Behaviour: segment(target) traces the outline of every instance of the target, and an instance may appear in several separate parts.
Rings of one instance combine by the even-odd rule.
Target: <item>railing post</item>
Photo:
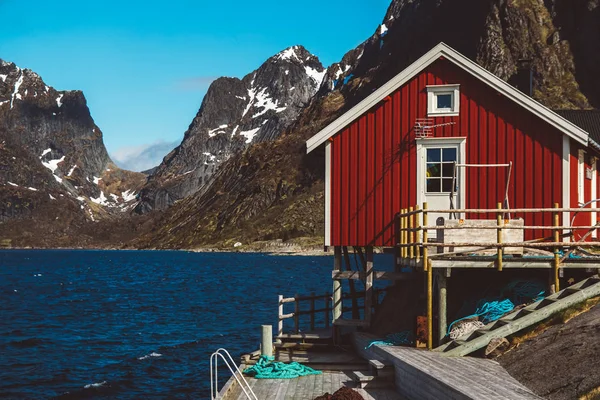
[[[560,283],[559,276],[560,260],[559,249],[558,245],[555,245],[554,252],[554,280],[555,292],[560,291]],[[559,227],[559,215],[558,211],[554,211],[553,215],[554,233],[554,242],[557,243],[560,241],[560,235],[558,227]],[[559,204],[555,203],[553,208],[558,209],[559,208]]]
[[[428,226],[428,206],[426,202],[423,205],[423,263],[424,269],[427,274],[427,328],[427,347],[430,351],[433,347],[433,285],[432,266],[428,257],[428,249],[427,245],[428,237],[428,232],[426,227]]]
[[[408,219],[409,233],[409,244],[411,244],[410,248],[409,249],[409,255],[410,259],[414,259],[414,246],[412,245],[414,242],[414,234],[413,230],[414,226],[414,217],[413,213],[414,209],[413,207],[409,207],[409,213],[412,213],[411,214]]]
[[[313,331],[314,331],[315,327],[315,292],[311,292],[310,309],[310,330]]]
[[[283,295],[279,295],[278,298],[278,311],[279,315],[278,322],[278,337],[281,337],[283,334],[283,319],[280,318],[283,314],[284,308],[282,300],[283,300]]]
[[[401,251],[401,255],[402,259],[406,259],[406,247],[404,246],[406,243],[406,220],[405,215],[406,209],[401,209],[401,213],[402,213],[400,226],[401,228],[401,245],[402,243]]]
[[[502,226],[503,222],[502,215],[502,203],[498,202],[497,205],[498,212],[497,213],[497,243],[501,245],[503,241],[502,234]],[[500,273],[503,269],[503,248],[499,246],[497,248],[497,268]]]
[[[299,333],[299,315],[300,311],[299,300],[299,295],[297,294],[294,296],[295,302],[294,322],[295,326],[295,333]]]
[[[421,234],[421,224],[419,223],[420,219],[420,218],[419,214],[416,214],[416,220],[418,224],[416,234],[415,236],[416,240],[415,240],[417,243],[420,242]],[[417,262],[417,264],[420,259],[420,247],[419,245],[415,245],[415,249]],[[419,211],[420,209],[419,205],[415,205],[415,211]]]

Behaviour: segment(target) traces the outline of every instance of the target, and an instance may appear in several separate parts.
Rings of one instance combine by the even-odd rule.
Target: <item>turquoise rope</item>
[[[369,343],[370,344],[364,348],[368,349],[374,345],[390,346],[407,345],[412,345],[413,341],[411,332],[407,331],[398,333],[392,334],[387,335],[384,340],[375,340]]]
[[[452,328],[457,322],[468,319],[479,317],[479,320],[485,324],[498,320],[505,314],[511,311],[515,308],[515,304],[525,304],[529,302],[541,300],[545,295],[545,285],[537,281],[519,280],[515,280],[506,285],[502,290],[499,297],[505,299],[501,300],[492,300],[489,298],[485,298],[478,303],[474,314],[471,314],[456,320],[449,325],[448,334],[450,333]]]
[[[265,356],[261,356],[256,364],[244,370],[243,373],[247,375],[252,376],[257,379],[291,379],[303,376],[323,374],[322,372],[303,365],[297,362],[286,364],[282,362],[275,362],[273,357]]]

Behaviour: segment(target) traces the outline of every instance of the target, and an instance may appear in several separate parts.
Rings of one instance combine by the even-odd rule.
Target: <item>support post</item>
[[[273,356],[273,348],[272,329],[272,325],[262,325],[261,336],[261,355],[271,357]]]
[[[502,245],[502,226],[503,222],[502,215],[502,203],[498,202],[497,205],[498,212],[497,213],[497,227],[498,225],[497,234],[497,243]],[[503,269],[503,248],[498,246],[497,251],[497,268],[500,273]]]
[[[360,319],[359,312],[358,300],[356,296],[356,289],[354,280],[349,280],[348,284],[349,284],[350,293],[352,305],[352,319]],[[352,271],[350,259],[347,246],[342,247],[344,259],[347,271]]]
[[[443,340],[446,335],[447,329],[447,282],[445,272],[443,269],[438,275],[438,291],[439,289],[438,298],[439,320],[439,344],[441,345]]]
[[[422,231],[423,239],[423,265],[424,271],[427,271],[428,267],[428,249],[427,245],[428,237],[428,233],[426,228],[423,228],[423,233]],[[427,211],[428,207],[427,202],[423,203],[423,210],[422,214],[423,214],[422,220],[423,226],[424,227],[428,226],[428,215]]]
[[[365,292],[365,298],[364,303],[365,307],[364,314],[364,318],[369,324],[371,320],[371,312],[373,293],[373,247],[369,245],[366,249],[366,257],[367,261],[366,266]]]
[[[400,245],[401,241],[400,237],[401,233],[400,224],[400,211],[396,216],[394,221],[394,225],[395,237],[394,236],[395,244],[394,242],[395,249],[394,253],[395,257],[395,272],[400,272],[401,268],[401,262],[400,264],[401,256],[401,249]]]
[[[283,300],[283,295],[279,295],[278,298],[278,312],[279,316],[278,321],[278,337],[281,337],[283,334],[283,319],[280,318],[283,314],[284,308],[282,300]]]
[[[433,347],[433,287],[433,279],[432,275],[433,269],[430,260],[427,260],[428,265],[427,272],[427,321],[428,329],[427,336],[428,334],[427,344],[427,348],[432,351]]]
[[[334,279],[333,282],[333,321],[334,321],[342,317],[342,286],[340,280]],[[334,246],[334,271],[339,272],[341,271],[342,259],[342,252],[340,246]],[[326,320],[330,317],[326,316]]]
[[[554,288],[555,292],[560,291],[560,260],[559,247],[555,245],[554,252],[554,268],[553,272],[554,278]],[[557,210],[553,214],[553,223],[555,228],[554,230],[554,242],[558,243],[560,239],[560,233],[558,228],[555,227],[560,227],[559,214]],[[555,203],[553,208],[558,209],[559,208],[559,204]]]

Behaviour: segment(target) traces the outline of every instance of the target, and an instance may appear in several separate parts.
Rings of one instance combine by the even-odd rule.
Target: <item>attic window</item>
[[[436,85],[434,86],[427,86],[428,104],[428,116],[458,116],[459,114],[460,99],[459,90],[459,85]]]

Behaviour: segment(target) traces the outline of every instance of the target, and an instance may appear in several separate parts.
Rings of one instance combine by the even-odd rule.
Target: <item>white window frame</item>
[[[585,202],[585,151],[580,149],[578,152],[578,200],[579,206],[583,205]]]
[[[460,107],[460,85],[456,84],[451,85],[427,85],[427,117],[440,116],[458,116]],[[437,96],[442,95],[446,95],[448,94],[452,95],[452,108],[437,109]]]
[[[448,137],[446,138],[425,138],[416,140],[417,184],[417,201],[420,206],[424,202],[426,197],[425,188],[425,177],[426,161],[425,163],[426,148],[431,147],[458,146],[458,163],[466,163],[466,137]],[[458,209],[464,208],[466,203],[466,168],[458,168],[457,175],[457,182],[460,189],[455,194],[455,207]]]

